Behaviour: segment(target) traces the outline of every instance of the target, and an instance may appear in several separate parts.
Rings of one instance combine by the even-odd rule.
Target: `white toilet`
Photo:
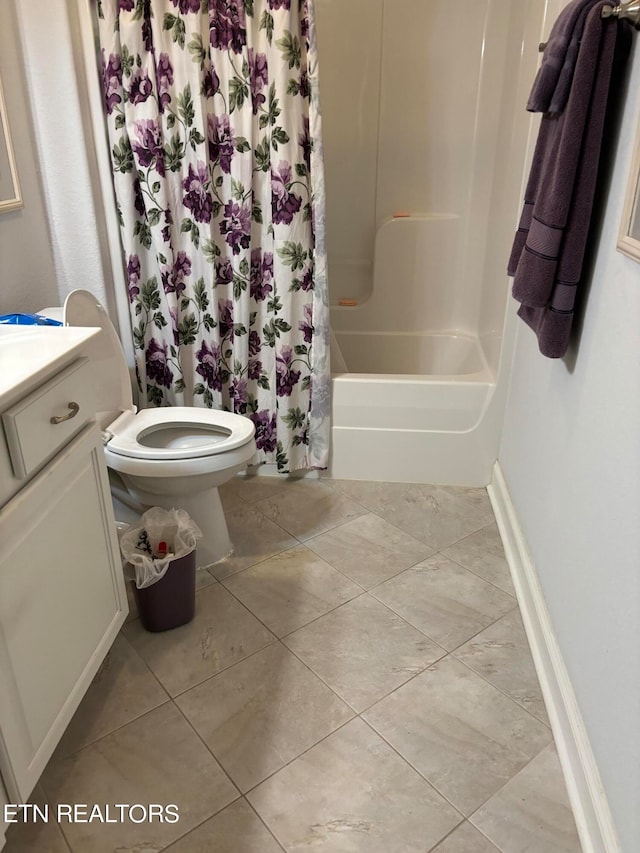
[[[219,494],[218,487],[248,465],[256,451],[253,422],[244,416],[224,411],[187,407],[164,407],[136,411],[133,401],[129,371],[121,344],[105,309],[89,291],[77,290],[68,295],[62,311],[62,318],[67,326],[100,327],[101,333],[87,344],[87,356],[95,367],[98,418],[104,434],[106,463],[111,470],[117,472],[133,499],[143,505],[185,509],[201,530],[204,536],[198,543],[198,566],[204,566],[216,562],[231,553],[232,547]],[[54,317],[61,309],[45,309],[43,313]]]

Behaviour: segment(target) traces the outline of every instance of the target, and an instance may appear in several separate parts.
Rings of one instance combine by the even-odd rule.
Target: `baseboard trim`
[[[622,853],[610,810],[584,724],[553,628],[536,571],[500,466],[496,462],[488,491],[511,572],[524,623],[555,739],[580,839],[584,853]]]

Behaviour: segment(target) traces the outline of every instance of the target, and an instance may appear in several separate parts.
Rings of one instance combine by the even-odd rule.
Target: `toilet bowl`
[[[61,315],[66,325],[101,328],[100,334],[88,342],[86,354],[95,370],[95,385],[99,397],[96,402],[97,417],[103,432],[105,458],[108,467],[117,473],[134,501],[145,507],[183,508],[202,530],[203,537],[198,544],[197,560],[199,566],[209,565],[229,555],[232,549],[218,487],[247,466],[256,452],[253,422],[244,416],[224,411],[190,407],[170,407],[136,410],[133,401],[129,372],[121,343],[105,309],[89,291],[77,290],[68,295]],[[44,309],[45,316],[54,316],[57,309]]]

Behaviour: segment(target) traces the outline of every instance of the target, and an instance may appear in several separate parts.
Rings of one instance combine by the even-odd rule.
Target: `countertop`
[[[0,409],[10,405],[32,386],[47,379],[55,373],[58,366],[68,360],[70,356],[80,352],[87,341],[99,333],[99,328],[72,327],[0,325]]]

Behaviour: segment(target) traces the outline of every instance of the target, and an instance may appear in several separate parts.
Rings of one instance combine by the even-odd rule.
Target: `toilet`
[[[105,457],[108,468],[119,475],[133,501],[146,507],[183,508],[202,530],[203,538],[198,542],[197,559],[199,566],[211,565],[229,555],[232,549],[218,488],[250,463],[256,451],[253,422],[244,416],[224,411],[190,407],[167,407],[137,410],[134,405],[129,371],[120,341],[105,309],[89,291],[77,290],[68,295],[61,313],[65,325],[101,328],[100,334],[87,343],[86,354],[95,369],[95,383],[99,397],[96,408],[98,420],[103,431]],[[59,319],[60,309],[45,309],[42,314]]]

